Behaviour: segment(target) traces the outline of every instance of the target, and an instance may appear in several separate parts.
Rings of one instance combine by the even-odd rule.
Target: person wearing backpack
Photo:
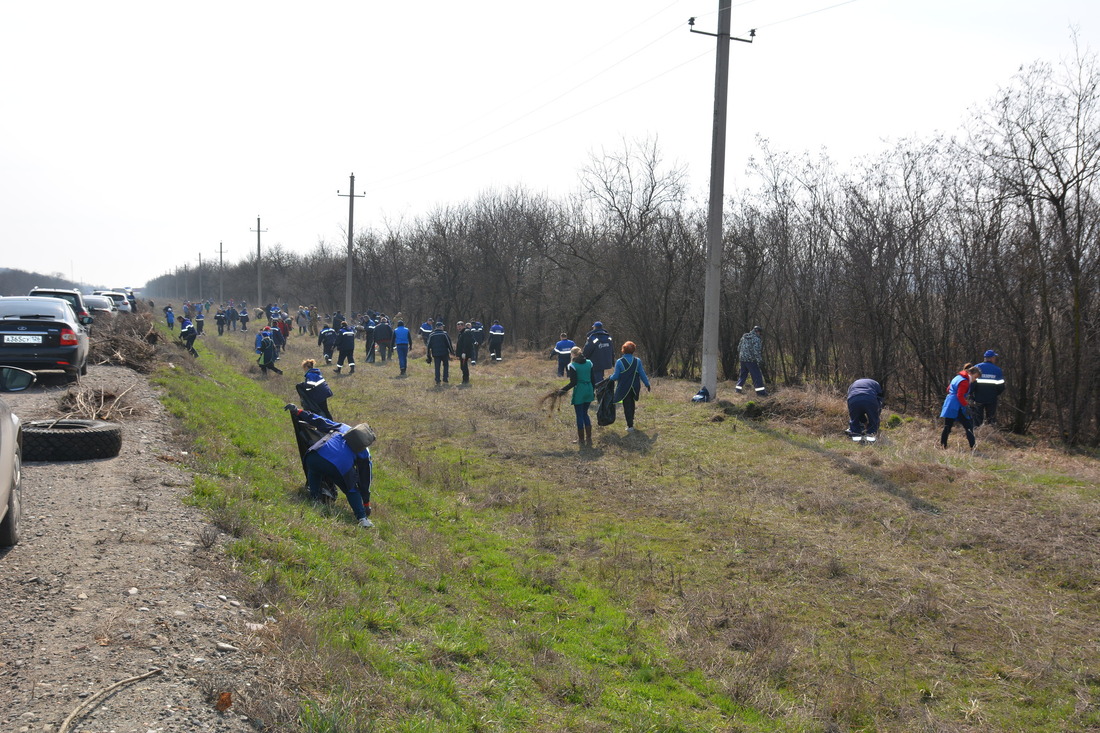
[[[260,336],[258,350],[259,356],[257,362],[264,376],[266,376],[268,370],[274,371],[278,375],[284,374],[275,364],[277,357],[275,345],[273,340],[270,335],[270,329],[266,329],[258,334]]]
[[[284,408],[289,411],[294,420],[324,434],[322,438],[312,445],[305,454],[303,461],[307,476],[307,485],[311,498],[318,502],[322,500],[322,481],[327,480],[341,489],[344,493],[360,527],[368,529],[374,526],[370,519],[370,491],[372,480],[372,462],[369,446],[374,440],[373,433],[365,423],[354,427],[327,419],[288,403]]]
[[[581,448],[592,448],[592,429],[589,411],[591,404],[595,397],[595,392],[592,380],[593,362],[586,358],[581,348],[575,346],[571,351],[572,360],[566,369],[570,382],[559,390],[559,394],[564,395],[568,390],[573,390],[571,402],[575,410],[577,431],[578,436],[577,442]]]
[[[640,396],[639,384],[644,384],[647,391],[651,391],[651,387],[640,358],[635,357],[636,345],[631,341],[625,341],[621,348],[623,356],[616,361],[614,371],[607,381],[615,384],[614,402],[623,404],[623,411],[627,426],[627,432],[634,432],[635,403]]]

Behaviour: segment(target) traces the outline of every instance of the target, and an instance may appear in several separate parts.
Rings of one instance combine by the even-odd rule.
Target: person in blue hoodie
[[[369,445],[373,438],[363,441],[361,430],[367,426],[363,425],[354,427],[327,419],[288,403],[284,409],[288,410],[295,421],[308,426],[326,435],[308,449],[304,458],[308,489],[312,500],[322,501],[322,480],[328,480],[343,491],[360,527],[369,528],[374,526],[369,518],[372,476],[372,463]]]
[[[640,396],[640,389],[639,384],[644,384],[647,391],[651,391],[651,387],[640,358],[635,357],[636,345],[631,341],[625,341],[621,347],[623,356],[616,361],[614,371],[608,380],[615,385],[614,402],[623,404],[623,412],[627,427],[627,432],[634,432],[635,403]]]
[[[555,345],[552,351],[557,357],[557,377],[564,377],[566,369],[570,361],[571,355],[571,350],[576,344],[570,339],[566,333],[560,333],[560,339]]]
[[[398,320],[393,335],[395,347],[397,353],[401,375],[405,375],[407,369],[408,353],[411,346],[411,332],[405,325],[403,320]]]

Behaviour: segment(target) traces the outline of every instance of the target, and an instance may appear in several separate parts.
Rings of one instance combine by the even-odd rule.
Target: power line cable
[[[399,181],[395,185],[406,185],[439,173],[467,164],[516,144],[571,120],[606,104],[620,97],[630,93],[682,67],[692,63],[705,56],[712,55],[713,49],[708,50],[649,78],[644,81],[585,108],[538,129],[478,154],[414,177]]]

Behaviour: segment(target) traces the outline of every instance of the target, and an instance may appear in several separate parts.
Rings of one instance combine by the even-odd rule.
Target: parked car
[[[125,293],[117,291],[101,290],[94,290],[93,294],[109,297],[115,302],[119,312],[127,313],[132,312],[132,308],[130,302]]]
[[[84,301],[84,297],[78,290],[72,289],[62,289],[34,287],[29,294],[30,296],[41,297],[61,298],[69,302],[72,306],[77,317],[92,315]]]
[[[97,295],[85,295],[84,300],[85,304],[89,309],[93,317],[98,317],[111,318],[118,313],[118,308],[113,299],[107,296]]]
[[[21,471],[23,444],[22,424],[18,416],[13,413],[4,401],[0,399],[0,546],[10,546],[18,544],[20,537],[21,503]],[[25,389],[35,381],[35,376],[32,372],[12,367],[0,366],[0,392],[13,392]]]
[[[89,315],[76,317],[70,302],[64,299],[35,296],[19,297],[0,297],[0,364],[38,371],[59,370],[66,372],[74,381],[87,372],[87,361],[89,348],[87,327],[95,320]]]

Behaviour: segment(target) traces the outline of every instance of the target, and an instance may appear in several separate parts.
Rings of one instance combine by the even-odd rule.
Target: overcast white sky
[[[697,30],[716,30],[718,0],[592,0],[439,2],[132,2],[11,2],[0,2],[0,266],[62,274],[93,284],[134,287],[173,268],[215,261],[220,241],[228,263],[254,252],[256,216],[262,216],[263,243],[306,252],[321,239],[340,245],[346,238],[348,175],[356,173],[356,229],[384,227],[491,190],[519,185],[557,197],[574,191],[589,154],[655,135],[667,162],[687,165],[692,186],[704,197],[709,174],[715,40],[688,31],[687,18],[697,16]],[[1071,27],[1077,27],[1082,45],[1100,51],[1100,3],[1093,0],[733,0],[733,35],[758,28],[755,44],[732,43],[726,191],[731,194],[761,134],[778,150],[826,150],[840,162],[881,150],[887,140],[952,131],[1021,67],[1039,59],[1056,62],[1072,53]]]

